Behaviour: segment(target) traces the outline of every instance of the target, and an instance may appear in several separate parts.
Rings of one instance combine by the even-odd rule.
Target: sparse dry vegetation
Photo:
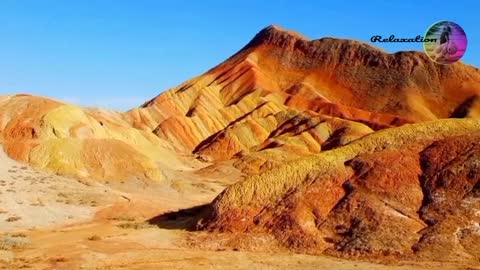
[[[4,220],[7,222],[15,222],[22,219],[20,218],[22,217],[16,216],[10,216],[12,217],[8,217],[8,218]]]
[[[12,234],[5,234],[0,236],[0,250],[6,250],[6,251],[22,247],[30,243],[30,241],[26,236],[25,234],[21,233],[16,233]]]
[[[126,221],[131,222],[135,221],[135,218],[130,216],[124,215],[118,215],[120,216],[116,216],[109,219],[115,221]]]
[[[89,241],[98,241],[102,239],[100,236],[96,235],[93,235],[87,238]]]
[[[123,229],[131,229],[138,230],[152,228],[156,226],[143,222],[127,222],[117,225],[117,226]]]

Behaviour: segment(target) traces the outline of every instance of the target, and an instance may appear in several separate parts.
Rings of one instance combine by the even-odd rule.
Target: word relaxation
[[[393,35],[392,35],[388,38],[383,38],[383,37],[379,35],[376,35],[371,37],[371,42],[423,42],[421,43],[428,42],[437,42],[437,39],[425,39],[424,37],[420,36],[419,35],[414,38],[397,38]]]

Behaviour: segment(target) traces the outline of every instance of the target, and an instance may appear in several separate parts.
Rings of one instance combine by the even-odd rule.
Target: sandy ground
[[[21,164],[10,159],[6,156],[2,149],[0,149],[0,231],[4,231],[28,229],[74,223],[90,218],[96,211],[99,205],[105,205],[114,201],[115,196],[108,187],[104,187],[98,184],[82,183],[76,180],[52,175],[38,171],[28,166]]]
[[[190,269],[409,269],[465,269],[465,266],[430,263],[403,262],[389,266],[378,264],[345,260],[326,256],[313,256],[289,253],[285,251],[263,252],[237,251],[223,248],[207,249],[190,244],[191,239],[205,239],[205,232],[191,232],[173,227],[169,228],[150,224],[147,220],[166,212],[198,206],[209,202],[228,185],[240,179],[241,175],[229,167],[196,171],[174,171],[166,172],[169,180],[163,183],[132,182],[111,184],[82,181],[48,174],[11,160],[0,150],[0,269]],[[222,179],[220,175],[229,175],[229,179]],[[214,170],[227,170],[217,174]]]

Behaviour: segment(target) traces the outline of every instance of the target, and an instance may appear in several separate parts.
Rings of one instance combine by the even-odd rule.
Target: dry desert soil
[[[446,264],[427,262],[392,261],[388,265],[371,262],[347,260],[323,255],[296,254],[285,250],[256,250],[251,247],[244,249],[232,249],[220,239],[225,236],[219,234],[215,236],[202,232],[194,232],[184,229],[185,218],[179,217],[162,223],[149,221],[162,214],[210,202],[228,183],[219,179],[213,179],[200,187],[195,185],[191,175],[186,171],[183,187],[168,186],[149,187],[148,191],[138,187],[138,183],[126,183],[113,186],[106,183],[90,183],[37,171],[29,166],[13,161],[0,151],[0,250],[0,269],[346,269],[468,269],[468,265]],[[205,237],[217,239],[207,245],[199,244]]]

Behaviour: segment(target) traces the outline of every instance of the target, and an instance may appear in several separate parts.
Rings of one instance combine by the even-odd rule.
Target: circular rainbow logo
[[[465,53],[467,46],[467,38],[463,29],[456,23],[448,21],[441,21],[432,25],[427,31],[424,38],[435,41],[431,42],[424,42],[424,49],[427,55],[435,62],[441,64],[451,64],[458,61]]]

